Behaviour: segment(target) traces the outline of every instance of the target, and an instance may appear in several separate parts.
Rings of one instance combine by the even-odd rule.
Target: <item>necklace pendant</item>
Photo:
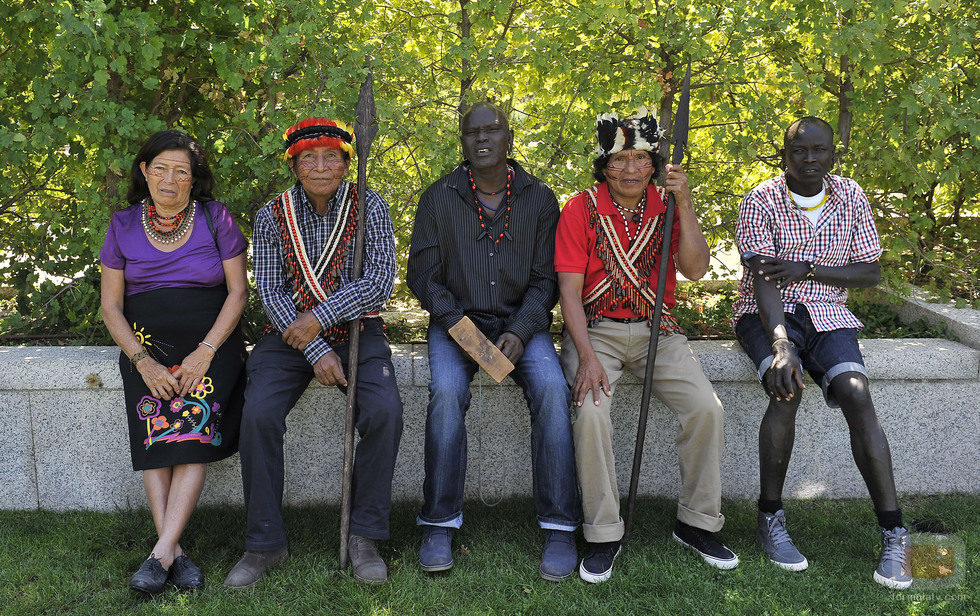
[[[634,223],[638,224],[642,221],[641,214],[638,212],[633,215],[631,219]]]

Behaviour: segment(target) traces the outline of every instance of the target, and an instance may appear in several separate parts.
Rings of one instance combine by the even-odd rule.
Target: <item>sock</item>
[[[886,530],[892,530],[897,527],[904,527],[901,508],[891,511],[885,511],[875,512],[880,526]]]
[[[783,504],[781,499],[771,500],[765,500],[760,497],[758,500],[758,507],[760,511],[770,514],[775,514],[779,510],[783,508]]]

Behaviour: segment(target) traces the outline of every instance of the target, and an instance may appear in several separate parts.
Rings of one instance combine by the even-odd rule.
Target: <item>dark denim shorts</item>
[[[820,384],[826,403],[833,408],[840,408],[830,391],[830,382],[837,376],[846,372],[857,372],[867,377],[867,373],[856,337],[857,329],[845,328],[822,332],[816,330],[805,305],[796,304],[794,313],[784,313],[787,335],[797,348],[803,367],[815,382]],[[737,340],[756,366],[758,378],[764,384],[763,377],[774,359],[770,340],[764,329],[760,316],[754,312],[740,317],[734,328]]]

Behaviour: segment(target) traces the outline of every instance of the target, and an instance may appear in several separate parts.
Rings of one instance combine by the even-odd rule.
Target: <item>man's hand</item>
[[[805,279],[810,270],[807,262],[797,261],[792,261],[770,257],[763,257],[758,260],[758,264],[753,273],[762,277],[765,281],[774,282],[777,289],[783,289],[795,282]]]
[[[599,393],[600,389],[609,398],[612,394],[607,375],[593,352],[590,357],[580,359],[580,363],[578,367],[572,389],[573,400],[577,406],[582,407],[587,394],[591,391],[593,402],[597,407],[600,403]]]
[[[285,342],[293,348],[301,351],[322,331],[322,327],[318,319],[310,312],[299,312],[297,317],[286,329],[283,333],[282,337]]]
[[[504,332],[498,339],[495,344],[508,359],[512,364],[516,364],[524,352],[524,345],[520,338],[515,334],[511,332]]]
[[[336,352],[330,351],[317,360],[313,367],[316,379],[322,384],[326,386],[336,385],[347,386],[347,382],[343,372],[342,364],[340,358]]]
[[[774,359],[764,378],[769,392],[779,401],[789,401],[805,388],[802,367],[795,345],[791,341],[783,339],[773,344]]]
[[[665,188],[669,193],[673,193],[677,204],[683,207],[691,207],[692,203],[691,194],[689,186],[688,177],[681,166],[677,165],[667,164],[665,167],[666,172],[665,183]]]

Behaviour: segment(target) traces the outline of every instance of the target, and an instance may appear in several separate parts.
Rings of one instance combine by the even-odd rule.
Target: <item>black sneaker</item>
[[[728,548],[716,539],[714,533],[688,525],[678,520],[672,535],[673,539],[679,543],[695,551],[709,564],[723,570],[733,569],[739,564],[738,557]]]
[[[596,583],[608,580],[611,576],[613,564],[621,549],[620,541],[600,543],[588,543],[588,551],[579,568],[579,573],[582,580],[591,583]]]

